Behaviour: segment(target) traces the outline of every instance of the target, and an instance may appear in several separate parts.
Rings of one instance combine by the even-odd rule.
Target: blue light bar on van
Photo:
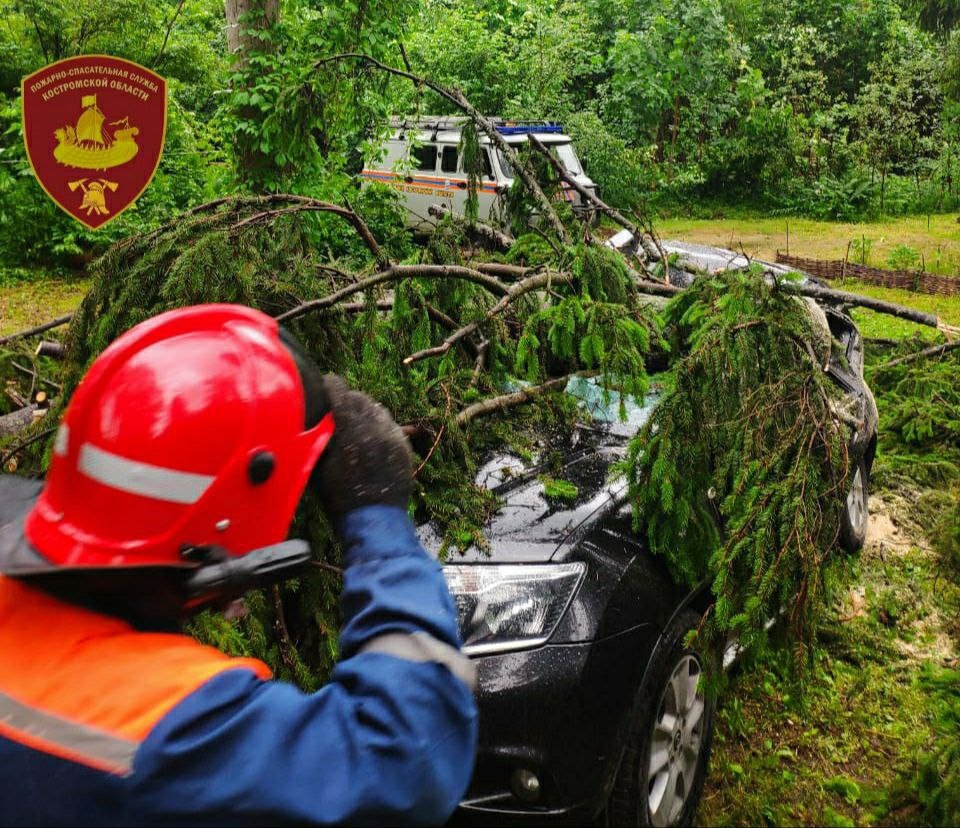
[[[498,125],[496,128],[499,133],[503,135],[549,134],[557,134],[562,133],[562,127],[558,124],[528,124],[524,125]]]

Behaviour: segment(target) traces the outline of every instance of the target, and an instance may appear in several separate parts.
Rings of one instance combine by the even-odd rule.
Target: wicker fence
[[[960,279],[919,271],[885,270],[840,260],[819,260],[787,255],[777,250],[776,259],[777,263],[793,267],[826,280],[853,279],[880,286],[930,294],[951,295],[960,293]]]

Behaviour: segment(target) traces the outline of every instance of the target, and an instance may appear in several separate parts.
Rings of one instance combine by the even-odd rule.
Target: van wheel
[[[649,668],[648,679],[638,693],[630,718],[626,748],[607,807],[606,821],[610,826],[686,826],[692,824],[704,786],[713,733],[714,703],[699,687],[704,661],[700,654],[684,645],[685,635],[699,624],[699,615],[686,610],[671,622]]]

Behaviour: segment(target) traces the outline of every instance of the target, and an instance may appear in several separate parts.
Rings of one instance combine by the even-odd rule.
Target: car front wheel
[[[631,715],[626,748],[607,808],[607,824],[615,826],[683,826],[691,824],[703,789],[712,738],[714,703],[699,686],[704,664],[701,655],[683,645],[686,634],[699,623],[698,614],[687,611],[671,622],[648,669],[648,679],[639,692]]]
[[[860,551],[864,545],[866,539],[868,519],[868,474],[865,460],[861,458],[856,464],[853,470],[847,495],[842,507],[840,523],[840,534],[839,539],[841,547],[847,552],[852,554]]]

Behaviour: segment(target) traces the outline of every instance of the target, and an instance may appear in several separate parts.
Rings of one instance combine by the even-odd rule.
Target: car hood
[[[612,464],[624,457],[629,439],[649,417],[658,395],[652,391],[640,406],[629,406],[626,422],[598,418],[595,410],[592,422],[579,424],[567,435],[555,438],[542,457],[526,460],[510,452],[495,453],[485,459],[476,476],[476,483],[489,489],[501,499],[502,506],[483,529],[489,548],[483,551],[475,546],[463,552],[450,551],[446,563],[481,562],[500,563],[541,562],[549,560],[576,535],[577,530],[608,511],[621,498],[626,486],[625,480],[611,472]],[[442,535],[432,523],[418,527],[418,536],[426,549],[435,556],[441,545]],[[576,495],[568,498],[548,497],[545,488],[548,479],[565,481],[576,487]]]

